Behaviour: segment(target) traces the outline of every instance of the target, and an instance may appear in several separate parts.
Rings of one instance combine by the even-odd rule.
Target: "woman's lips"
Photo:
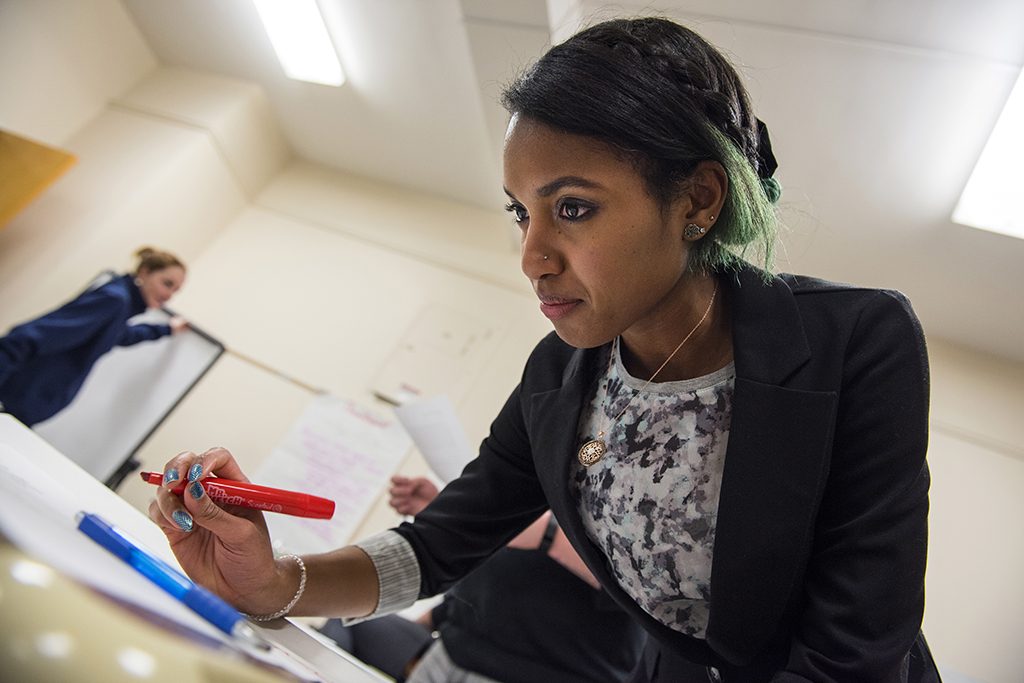
[[[581,301],[577,299],[574,300],[551,297],[542,297],[540,305],[541,312],[552,321],[557,320],[569,314]]]

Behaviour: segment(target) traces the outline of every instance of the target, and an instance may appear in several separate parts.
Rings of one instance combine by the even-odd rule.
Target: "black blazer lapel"
[[[732,420],[720,496],[711,581],[711,601],[707,639],[712,648],[733,664],[749,663],[779,629],[802,578],[812,540],[815,517],[827,474],[837,400],[835,392],[805,391],[786,385],[811,356],[796,302],[786,283],[776,277],[766,285],[759,271],[744,268],[728,285],[732,304],[736,375]]]
[[[711,600],[707,639],[714,650],[733,664],[746,664],[764,647],[779,628],[794,595],[799,588],[810,549],[816,513],[826,477],[837,399],[835,393],[802,391],[758,383],[737,377],[733,402],[733,414],[720,496],[711,579]]]
[[[603,565],[582,529],[576,506],[576,500],[570,491],[569,480],[570,466],[578,448],[577,430],[580,416],[590,385],[594,381],[602,352],[607,346],[600,349],[576,350],[564,373],[561,388],[535,394],[530,397],[530,409],[527,427],[538,477],[554,515],[577,550],[585,548],[595,553],[580,553],[589,566],[595,560]]]
[[[598,547],[590,541],[583,526],[578,510],[578,499],[570,485],[570,471],[580,445],[577,430],[584,403],[589,397],[593,382],[606,364],[610,344],[596,349],[576,350],[563,375],[561,388],[533,394],[530,399],[530,413],[527,425],[534,456],[535,468],[551,509],[567,538],[593,574],[606,589],[609,595],[642,621],[647,616],[618,586],[616,579],[610,573],[604,556]]]

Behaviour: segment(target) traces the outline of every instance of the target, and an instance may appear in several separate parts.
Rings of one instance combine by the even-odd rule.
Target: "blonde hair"
[[[143,272],[151,272],[161,270],[168,267],[176,266],[185,270],[186,268],[183,262],[175,255],[169,252],[146,246],[138,249],[135,253],[138,262],[135,270],[136,274]]]

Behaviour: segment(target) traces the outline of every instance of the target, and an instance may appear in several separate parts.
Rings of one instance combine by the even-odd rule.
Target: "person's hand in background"
[[[391,479],[389,505],[402,515],[416,515],[426,507],[438,494],[439,490],[435,484],[425,477],[407,477],[395,475]]]

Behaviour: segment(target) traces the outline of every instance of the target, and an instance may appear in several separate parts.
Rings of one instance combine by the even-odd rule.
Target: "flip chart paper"
[[[275,551],[298,554],[331,550],[349,544],[352,535],[408,452],[412,442],[399,423],[391,416],[355,402],[327,395],[314,398],[261,468],[251,476],[253,481],[266,485],[313,494],[334,500],[336,504],[335,516],[330,520],[319,520],[277,515],[266,515]]]

